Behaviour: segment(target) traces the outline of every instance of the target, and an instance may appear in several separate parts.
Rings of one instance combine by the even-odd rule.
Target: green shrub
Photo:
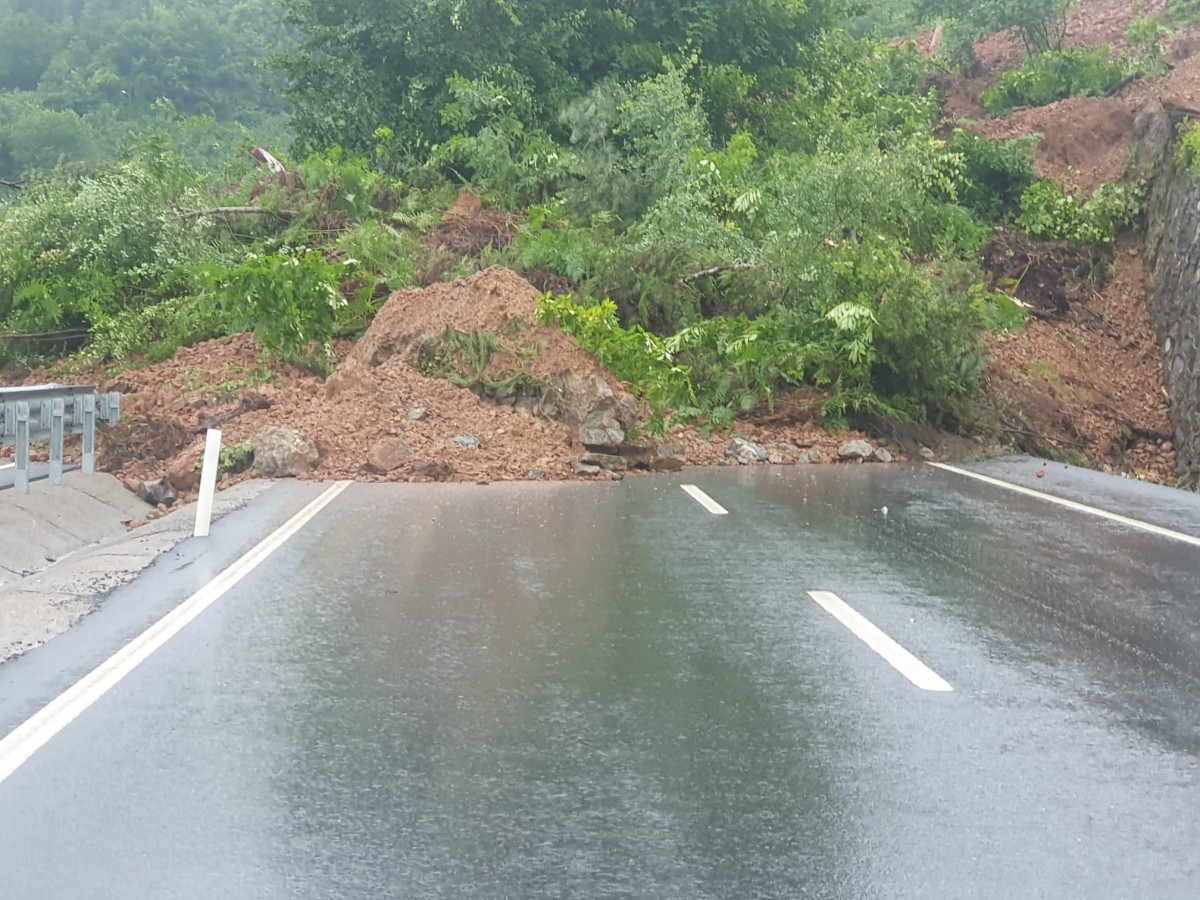
[[[1111,246],[1118,233],[1134,227],[1143,214],[1146,188],[1145,184],[1103,184],[1086,203],[1081,204],[1055,181],[1047,179],[1030,186],[1022,196],[1022,211],[1017,223],[1031,236],[1044,240],[1063,241],[1078,246],[1092,245]]]
[[[125,310],[93,327],[90,342],[82,355],[86,360],[96,362],[121,362],[136,356],[148,364],[171,358],[178,348],[225,336],[237,330],[238,320],[210,294],[185,294],[142,307]]]
[[[417,282],[416,260],[421,249],[417,236],[410,232],[398,230],[383,222],[369,221],[341,234],[333,245],[336,252],[356,262],[357,270],[367,276],[377,278],[386,284],[389,290],[394,291],[414,286]]]
[[[319,250],[303,249],[298,251],[252,256],[237,267],[210,267],[201,271],[200,275],[239,331],[253,331],[258,342],[268,349],[296,361],[313,362],[319,367],[328,363],[339,312],[346,304],[339,290],[341,282],[352,266],[327,261]],[[315,344],[322,355],[314,360],[310,355]]]
[[[992,116],[1001,116],[1018,106],[1043,106],[1058,100],[1076,96],[1098,96],[1113,93],[1129,75],[1139,74],[1140,70],[1123,57],[1114,56],[1109,47],[1095,48],[1074,48],[1037,54],[1027,58],[1020,68],[1003,73],[995,85],[983,92],[979,100]]]
[[[1196,123],[1189,119],[1185,119],[1177,126],[1178,141],[1174,158],[1178,168],[1188,171],[1193,175],[1200,176],[1200,124]]]
[[[885,396],[895,397],[919,416],[930,415],[935,418],[955,409],[959,400],[973,392],[988,358],[982,341],[992,318],[992,304],[979,283],[959,266],[959,277],[945,277],[935,280],[922,273],[912,273],[907,279],[895,282],[878,308],[876,333],[877,361],[871,374],[874,389]]]
[[[1159,20],[1164,28],[1182,28],[1200,20],[1200,0],[1170,0],[1166,10],[1160,15]]]
[[[915,0],[914,7],[919,21],[932,21],[938,19],[957,19],[965,30],[977,38],[987,34],[1016,29],[1028,53],[1053,51],[1061,48],[1066,32],[1068,13],[1073,4],[1072,0],[972,0],[971,4],[959,0]]]
[[[81,175],[64,174],[33,184],[4,208],[0,226],[0,330],[9,333],[33,333],[65,328],[95,328],[126,312],[133,312],[179,293],[183,269],[219,256],[219,250],[174,210],[191,208],[202,196],[199,177],[176,156],[160,153],[143,156],[100,171]]]
[[[950,275],[942,277],[914,268],[892,244],[884,240],[864,250],[848,244],[834,253],[828,296],[791,308],[775,305],[759,316],[712,316],[663,338],[639,326],[621,327],[615,303],[582,304],[568,297],[543,297],[538,309],[542,320],[556,322],[650,405],[660,419],[672,414],[684,417],[702,416],[722,424],[762,403],[770,404],[781,387],[805,383],[832,388],[825,414],[838,418],[848,410],[868,408],[922,418],[950,410],[974,389],[986,358],[981,343],[988,326],[1003,320],[1012,310],[997,310],[980,287],[970,287],[975,272],[963,263],[946,262]]]
[[[1139,60],[1142,67],[1149,73],[1161,74],[1167,70],[1162,50],[1162,42],[1171,36],[1172,32],[1157,20],[1150,17],[1142,17],[1132,22],[1126,33],[1126,42],[1133,48],[1139,51]]]
[[[998,221],[1017,209],[1024,191],[1037,180],[1034,165],[1033,149],[1038,139],[1037,135],[1004,142],[992,142],[968,130],[956,129],[947,146],[948,150],[961,156],[964,162],[963,181],[958,188],[958,201],[987,221]]]
[[[337,213],[359,219],[371,212],[371,202],[381,178],[369,169],[369,161],[364,158],[344,158],[340,148],[335,147],[326,153],[309,156],[301,165],[299,171],[308,195],[317,201],[320,212]]]

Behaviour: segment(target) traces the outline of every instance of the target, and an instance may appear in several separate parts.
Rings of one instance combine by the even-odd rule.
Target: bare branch
[[[679,282],[682,286],[704,278],[715,277],[728,272],[738,272],[754,270],[760,268],[760,264],[735,264],[726,266],[717,266],[680,278]]]
[[[184,219],[207,218],[228,218],[238,216],[269,216],[284,221],[297,217],[297,213],[290,211],[277,211],[254,206],[246,206],[242,207],[226,207],[191,211],[180,213],[180,217]]]
[[[10,188],[18,191],[23,189],[24,185],[18,182],[12,182],[4,180],[0,180],[0,186]]]
[[[38,343],[76,340],[88,337],[90,332],[88,327],[76,327],[62,330],[36,333],[0,333],[0,341],[17,340]]]
[[[262,165],[265,166],[272,175],[279,174],[286,174],[286,170],[282,163],[262,147],[255,147],[251,152],[251,156]]]

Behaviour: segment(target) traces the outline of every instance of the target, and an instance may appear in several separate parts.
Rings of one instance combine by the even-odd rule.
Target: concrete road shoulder
[[[127,583],[152,564],[156,558],[192,535],[194,506],[183,507],[130,533],[125,523],[145,514],[147,507],[108,476],[81,477],[70,484],[18,498],[8,495],[0,506],[0,528],[5,536],[0,561],[0,663],[18,656],[62,633],[79,619],[96,609],[110,592]],[[269,481],[249,481],[217,495],[213,516],[220,517],[241,508],[271,486]]]

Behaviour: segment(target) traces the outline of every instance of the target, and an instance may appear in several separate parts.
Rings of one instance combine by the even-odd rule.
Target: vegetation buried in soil
[[[327,372],[334,340],[360,333],[391,291],[499,263],[556,283],[539,308],[651,405],[659,425],[671,417],[727,422],[774,399],[787,386],[812,385],[827,391],[824,413],[835,420],[860,409],[952,424],[963,421],[986,362],[986,335],[1021,327],[1021,306],[991,286],[976,254],[1001,229],[1105,248],[1137,219],[1139,198],[1133,189],[1112,186],[1083,205],[1034,174],[1030,139],[994,144],[963,130],[939,138],[939,97],[928,85],[936,61],[843,30],[853,6],[840,0],[646,3],[634,15],[567,0],[508,5],[403,2],[390,5],[386,22],[373,4],[282,0],[290,31],[253,30],[279,52],[293,112],[285,173],[263,174],[243,152],[213,155],[187,143],[222,127],[242,96],[270,136],[278,108],[229,70],[227,87],[204,80],[185,98],[146,77],[119,116],[100,95],[54,113],[98,124],[99,109],[139,128],[139,139],[104,142],[86,129],[30,157],[0,134],[0,177],[25,184],[0,192],[0,364],[30,364],[68,350],[116,366],[168,357],[179,346],[248,329],[274,355]],[[1063,60],[1110,81],[1107,61],[1059,49],[1060,3],[1001,1],[980,6],[989,26],[1016,26],[1037,55],[1022,72]],[[469,386],[496,389],[494,374],[473,363],[487,335],[450,333],[424,365]],[[51,110],[40,80],[0,70],[1,102]],[[31,35],[47,23],[67,35],[82,21],[9,0]],[[218,32],[241,13],[218,2],[203,13]],[[455,211],[462,187],[482,199],[481,208]],[[46,72],[69,65],[48,37]],[[179,42],[210,33],[196,24]],[[205,129],[185,117],[214,116]]]

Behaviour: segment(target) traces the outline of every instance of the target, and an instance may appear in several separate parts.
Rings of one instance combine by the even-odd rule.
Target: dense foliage
[[[972,0],[968,3],[963,0],[915,0],[915,10],[919,18],[925,21],[944,20],[958,23],[967,37],[967,43],[987,34],[1015,29],[1028,53],[1033,54],[1061,50],[1066,33],[1067,15],[1073,4],[1072,0]]]
[[[1175,153],[1175,163],[1179,168],[1187,170],[1193,175],[1200,176],[1200,129],[1195,121],[1186,119],[1178,125],[1178,141]]]
[[[582,2],[578,0],[353,0],[338,4],[282,0],[297,41],[290,53],[265,7],[229,2],[122,5],[122,0],[42,6],[14,6],[40,56],[3,76],[12,90],[0,100],[45,118],[42,136],[26,145],[0,121],[0,171],[45,172],[61,160],[111,160],[35,178],[0,211],[0,331],[0,361],[18,362],[82,343],[89,360],[156,359],[204,338],[252,329],[266,351],[323,370],[333,338],[360,331],[389,291],[498,262],[564,286],[540,307],[650,403],[660,422],[672,415],[726,422],[794,385],[817,386],[832,417],[867,408],[917,418],[958,420],[983,368],[987,332],[1020,327],[1021,310],[985,287],[975,254],[1000,226],[1050,238],[1106,244],[1136,217],[1138,196],[1111,187],[1083,206],[1034,174],[1031,139],[995,144],[966,131],[938,136],[939,97],[928,87],[933,64],[911,50],[851,34],[895,29],[899,19],[840,0]],[[283,53],[297,140],[285,174],[270,175],[225,152],[208,155],[214,133],[246,112],[261,125],[283,109],[263,66],[267,42]],[[505,212],[479,247],[448,251],[442,214],[463,186]],[[1029,10],[1058,5],[995,1],[978,10],[1042,38]],[[899,0],[884,6],[898,17],[931,12]],[[204,35],[229,38],[227,49],[206,55]],[[150,41],[131,57],[120,55],[136,33]],[[136,141],[113,136],[135,121],[144,133]],[[94,34],[84,41],[72,30],[94,20]]]
[[[170,135],[194,163],[215,164],[252,130],[274,140],[286,134],[286,106],[280,96],[282,79],[263,65],[269,54],[286,49],[286,40],[272,0],[0,0],[0,179],[14,180],[34,170],[47,171],[60,162],[93,162],[111,158],[130,132],[153,128]]]
[[[553,126],[559,112],[603,80],[637,81],[659,72],[664,58],[694,55],[699,61],[695,75],[717,101],[727,90],[783,94],[795,79],[806,44],[848,12],[848,0],[666,0],[452,0],[343,0],[335,5],[317,0],[285,0],[289,18],[302,35],[301,45],[286,64],[296,110],[295,127],[305,147],[315,149],[337,144],[359,152],[370,149],[376,127],[389,125],[403,149],[418,152],[454,134],[439,113],[453,99],[451,78],[485,82],[504,93],[516,117],[528,126]]]
[[[1126,62],[1106,48],[1073,48],[1028,56],[1020,67],[1003,73],[994,85],[982,93],[980,103],[994,116],[1001,116],[1018,106],[1043,106],[1060,99],[1076,96],[1098,96],[1110,94],[1120,87],[1130,72]]]

